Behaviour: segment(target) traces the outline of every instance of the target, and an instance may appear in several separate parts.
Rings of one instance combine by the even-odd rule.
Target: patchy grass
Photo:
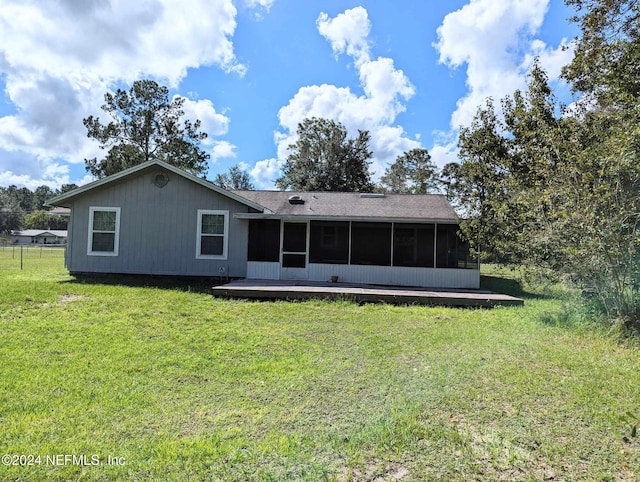
[[[66,274],[60,258],[25,268],[0,270],[0,453],[41,456],[39,466],[0,466],[0,479],[19,480],[438,480],[633,480],[640,477],[640,445],[633,428],[640,409],[640,356],[636,347],[590,327],[547,322],[561,313],[566,300],[521,289],[525,307],[475,310],[310,301],[301,303],[217,300],[187,284],[146,286],[138,281],[128,286],[125,279],[75,280]],[[58,457],[64,454],[86,457],[86,464]],[[123,458],[124,465],[107,465],[109,458]],[[493,273],[494,282],[509,283]]]

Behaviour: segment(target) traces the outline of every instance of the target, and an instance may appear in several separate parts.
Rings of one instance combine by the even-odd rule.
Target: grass
[[[640,354],[632,342],[622,342],[596,326],[561,322],[568,299],[556,294],[533,293],[529,286],[502,278],[494,269],[483,282],[503,285],[527,298],[524,307],[475,310],[329,302],[250,302],[213,299],[199,287],[186,284],[145,286],[122,279],[76,281],[65,272],[59,255],[16,269],[0,269],[0,454],[41,455],[39,466],[0,466],[0,480],[546,480],[634,480],[640,477],[640,443],[633,433],[633,417],[640,415]],[[89,465],[45,456],[85,454]],[[124,458],[123,465],[107,465],[108,458]]]

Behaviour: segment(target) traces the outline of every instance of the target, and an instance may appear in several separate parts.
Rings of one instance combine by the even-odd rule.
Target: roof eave
[[[266,219],[308,221],[308,220],[319,221],[345,221],[368,222],[391,222],[414,223],[437,224],[458,224],[458,218],[433,218],[389,217],[363,216],[336,216],[281,214],[259,213],[235,213],[234,217],[238,219]]]

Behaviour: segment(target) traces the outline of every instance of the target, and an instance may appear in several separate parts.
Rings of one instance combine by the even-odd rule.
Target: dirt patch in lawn
[[[403,481],[409,474],[409,470],[405,465],[394,463],[384,463],[378,460],[374,460],[361,468],[356,468],[352,469],[344,468],[338,473],[338,481],[342,482],[366,480],[375,482],[396,481]]]
[[[57,304],[60,305],[71,302],[86,298],[86,296],[82,295],[67,294],[63,295],[59,295],[58,299],[57,300]]]

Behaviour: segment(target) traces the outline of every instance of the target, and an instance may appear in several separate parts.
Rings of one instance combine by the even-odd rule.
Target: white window
[[[118,256],[120,222],[120,207],[89,207],[89,214],[88,243],[88,255],[99,256]]]
[[[228,211],[208,210],[198,210],[197,227],[197,237],[196,258],[201,259],[227,259],[228,231],[228,221],[229,215]]]

